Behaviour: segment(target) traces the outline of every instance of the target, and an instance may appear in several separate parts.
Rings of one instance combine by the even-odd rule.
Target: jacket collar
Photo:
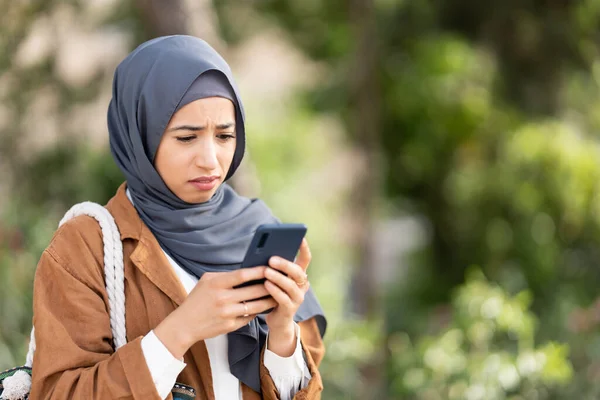
[[[109,201],[106,207],[111,213],[119,228],[121,240],[130,239],[140,240],[144,224],[133,205],[127,196],[126,191],[126,183],[122,183],[118,189],[115,196]]]
[[[112,215],[119,229],[121,240],[133,239],[138,242],[130,257],[135,266],[163,292],[177,304],[181,305],[187,295],[183,286],[166,257],[158,242],[150,230],[141,219],[126,193],[126,183],[123,183],[118,189],[116,194],[108,203],[106,207]]]

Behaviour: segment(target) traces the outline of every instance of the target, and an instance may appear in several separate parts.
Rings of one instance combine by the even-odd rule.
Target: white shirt
[[[294,354],[289,357],[281,357],[266,348],[264,356],[264,365],[268,370],[280,395],[282,400],[291,400],[298,391],[307,386],[311,376],[303,356],[300,341],[300,327],[295,323],[297,343]],[[177,360],[151,330],[141,341],[142,349],[150,372],[159,394],[162,399],[166,399],[175,384],[177,377],[186,365],[182,360]],[[230,372],[228,360],[228,336],[224,334],[205,340],[210,362],[213,387],[216,400],[242,400],[241,386],[239,380]],[[188,295],[198,282],[197,278],[181,268],[167,253],[163,251],[180,280]],[[133,203],[128,190],[127,195]]]

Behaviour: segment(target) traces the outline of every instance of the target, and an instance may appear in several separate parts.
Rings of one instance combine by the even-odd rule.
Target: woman
[[[305,240],[295,263],[274,258],[265,266],[243,269],[239,267],[257,225],[278,221],[263,202],[240,197],[225,183],[239,167],[245,148],[244,111],[227,63],[204,41],[186,35],[156,38],[139,46],[116,69],[108,118],[111,152],[127,179],[107,205],[119,228],[124,252],[127,344],[114,352],[107,308],[108,300],[104,287],[102,238],[98,223],[89,217],[78,217],[60,227],[39,261],[34,287],[34,319],[37,347],[35,354],[31,398],[57,399],[170,398],[171,389],[193,388],[198,399],[319,399],[322,385],[318,367],[324,353],[325,317],[307,281],[306,272],[311,256]],[[242,283],[266,277],[265,283],[236,289]],[[274,307],[266,316],[258,314]]]

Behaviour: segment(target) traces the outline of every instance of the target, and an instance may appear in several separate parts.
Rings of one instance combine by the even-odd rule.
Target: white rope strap
[[[126,344],[125,313],[124,274],[122,242],[121,243],[120,234],[112,216],[108,210],[100,205],[92,202],[84,202],[75,205],[68,211],[60,222],[59,227],[71,219],[81,215],[87,215],[96,219],[99,223],[102,231],[104,246],[104,269],[106,286],[109,302],[110,325],[111,327],[115,349],[117,349]],[[33,355],[35,348],[35,342],[34,329],[32,329],[30,344],[26,366],[32,367]]]
[[[74,206],[68,211],[58,225],[60,226],[71,219],[81,215],[87,215],[96,219],[99,223],[103,234],[104,250],[104,267],[106,286],[109,302],[110,323],[115,347],[117,349],[126,344],[125,315],[124,272],[122,243],[120,238],[120,234],[112,216],[107,209],[93,202],[83,202]]]

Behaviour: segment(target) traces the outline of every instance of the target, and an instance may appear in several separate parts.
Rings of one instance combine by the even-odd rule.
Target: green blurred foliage
[[[570,344],[575,373],[571,388],[545,391],[559,398],[568,398],[566,393],[597,396],[596,380],[586,376],[597,362],[595,348],[599,336],[592,334],[584,341],[569,319],[575,307],[590,305],[598,295],[596,287],[600,273],[597,267],[600,222],[598,218],[600,166],[597,139],[573,119],[554,117],[532,118],[494,97],[492,83],[498,79],[489,51],[473,48],[451,36],[416,42],[411,49],[414,65],[402,69],[395,94],[384,104],[397,106],[389,127],[400,126],[405,134],[397,136],[384,147],[393,166],[391,170],[403,172],[389,176],[389,185],[402,211],[426,216],[431,228],[431,245],[417,254],[402,281],[389,286],[406,290],[393,290],[388,298],[388,321],[391,334],[404,331],[416,336],[427,330],[430,322],[424,315],[447,301],[452,289],[462,282],[466,266],[475,263],[483,266],[486,275],[513,293],[526,289],[533,293],[532,309],[538,317],[540,327],[536,335],[539,340],[559,340]]]
[[[465,284],[458,288],[453,298],[451,322],[439,333],[420,337],[414,343],[406,333],[395,333],[388,338],[388,345],[391,355],[391,367],[394,377],[391,383],[391,391],[394,398],[411,399],[454,399],[489,400],[512,399],[551,399],[551,389],[569,382],[574,372],[568,358],[568,346],[550,341],[541,346],[534,346],[537,318],[529,309],[532,293],[524,291],[512,296],[499,286],[489,283],[478,269],[472,269]]]

